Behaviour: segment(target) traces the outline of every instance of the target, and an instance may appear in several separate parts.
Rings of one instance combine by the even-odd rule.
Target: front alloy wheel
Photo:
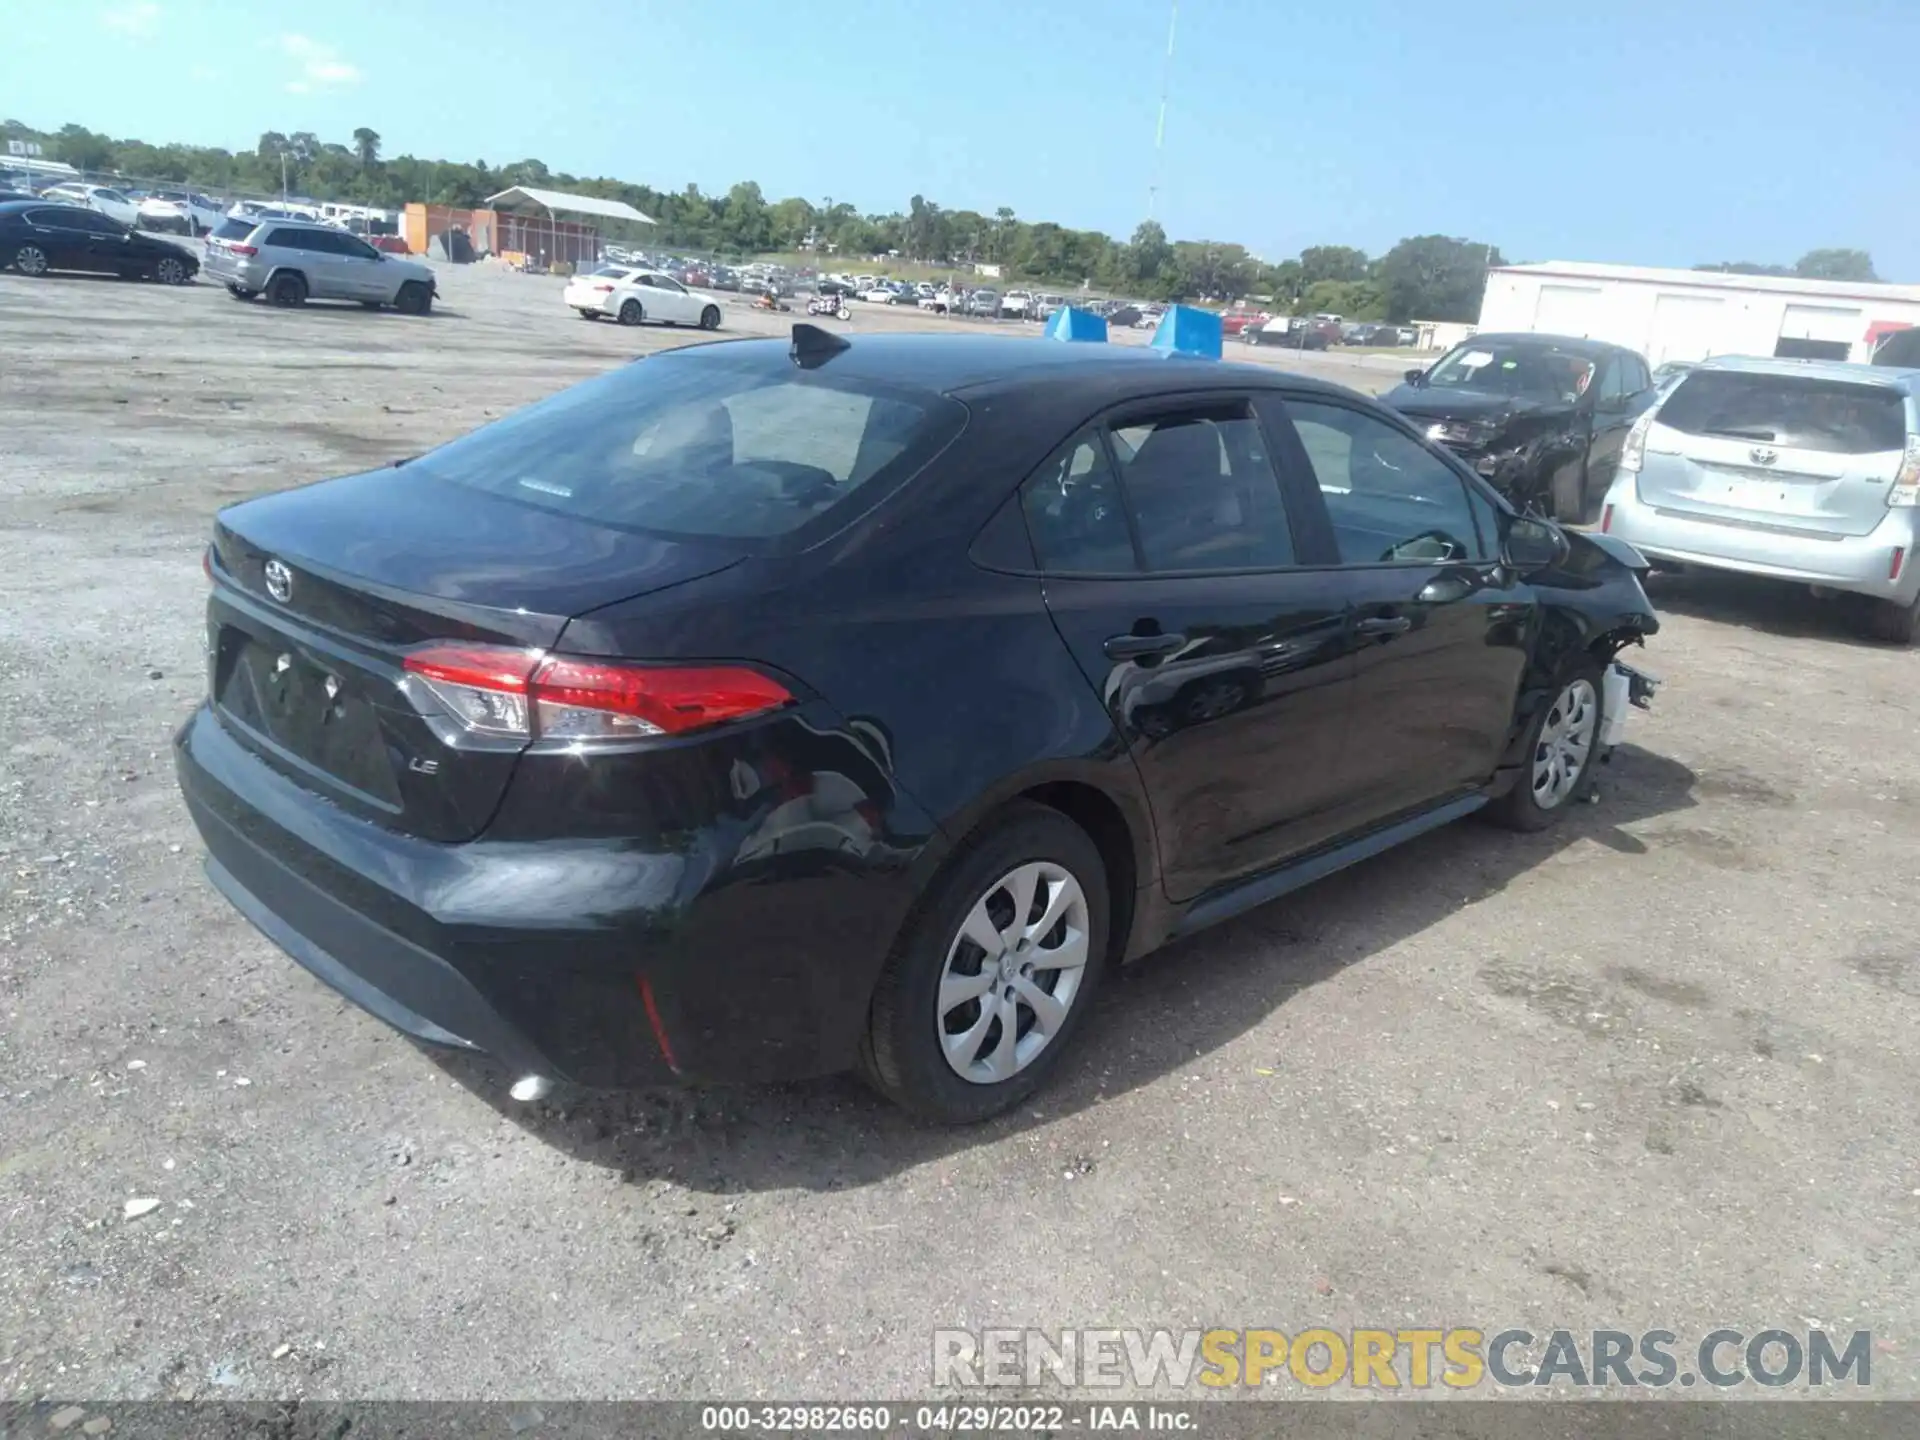
[[[1600,705],[1595,687],[1585,676],[1573,678],[1558,694],[1537,737],[1529,775],[1534,801],[1542,811],[1551,811],[1563,803],[1573,792],[1587,770],[1598,725]]]
[[[164,257],[155,266],[155,278],[161,283],[171,285],[185,284],[190,276],[184,260],[171,257]]]
[[[943,1054],[954,1073],[972,1084],[983,1085],[1005,1081],[1032,1064],[1062,1029],[1082,983],[1091,951],[1087,900],[1079,882],[1059,864],[1043,861],[1021,865],[998,880],[974,905],[951,943],[940,979],[935,1019]]]

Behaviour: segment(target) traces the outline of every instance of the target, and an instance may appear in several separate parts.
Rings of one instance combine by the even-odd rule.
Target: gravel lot
[[[1605,779],[1604,801],[1544,838],[1462,824],[1137,965],[1108,990],[1080,1057],[1033,1109],[964,1133],[917,1130],[851,1081],[513,1106],[333,996],[251,930],[209,889],[173,782],[167,742],[202,690],[200,550],[214,509],[241,496],[386,462],[688,332],[582,324],[558,304],[559,281],[476,268],[443,274],[443,306],[428,320],[318,306],[287,314],[194,288],[0,275],[0,1269],[0,1397],[850,1397],[925,1393],[934,1325],[1668,1327],[1688,1341],[1715,1327],[1873,1329],[1875,1391],[1920,1396],[1919,1093],[1912,1081],[1920,989],[1911,904],[1920,857],[1915,656],[1859,643],[1831,611],[1791,592],[1689,575],[1656,582],[1666,627],[1644,658],[1669,684]],[[1399,365],[1306,356],[1313,371],[1383,389]],[[852,332],[949,322],[861,308]],[[732,333],[787,323],[728,308]]]

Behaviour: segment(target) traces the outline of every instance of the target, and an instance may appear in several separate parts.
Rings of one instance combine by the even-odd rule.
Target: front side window
[[[1286,408],[1307,453],[1333,526],[1342,565],[1431,564],[1490,558],[1490,538],[1482,534],[1464,481],[1441,459],[1412,438],[1378,418],[1342,406],[1290,399]]]

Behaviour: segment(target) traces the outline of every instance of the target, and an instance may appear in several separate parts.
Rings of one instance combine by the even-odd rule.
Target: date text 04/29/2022
[[[885,1405],[719,1405],[702,1407],[701,1429],[718,1433],[814,1433],[881,1434],[896,1430],[943,1435],[958,1433],[1057,1434],[1068,1428],[1102,1431],[1190,1432],[1197,1427],[1189,1409],[1157,1404],[1089,1404],[1085,1405],[952,1403],[895,1409]]]

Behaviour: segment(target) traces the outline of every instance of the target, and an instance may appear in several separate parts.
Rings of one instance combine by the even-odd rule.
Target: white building
[[[1481,333],[1541,332],[1606,340],[1638,350],[1653,364],[1727,354],[1868,361],[1884,334],[1920,323],[1920,287],[1567,262],[1543,262],[1490,270],[1479,323]]]

